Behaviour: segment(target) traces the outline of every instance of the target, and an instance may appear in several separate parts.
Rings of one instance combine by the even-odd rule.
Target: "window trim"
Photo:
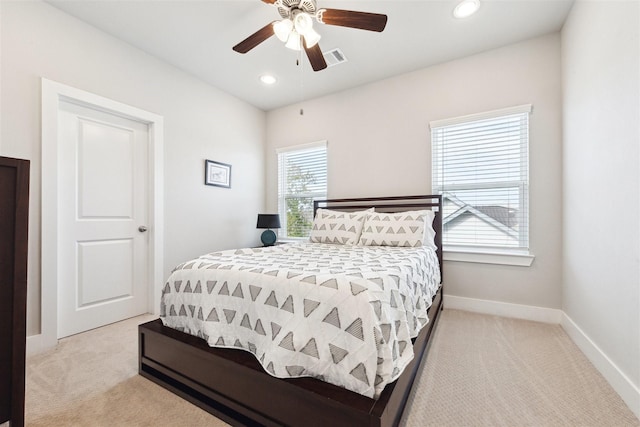
[[[536,256],[529,251],[521,251],[512,250],[507,252],[498,250],[477,250],[469,248],[457,248],[453,249],[444,246],[443,257],[444,261],[492,264],[518,266],[527,267],[531,266]]]
[[[455,125],[473,121],[495,118],[495,117],[521,113],[527,113],[531,114],[533,110],[532,104],[525,104],[517,106],[509,107],[490,111],[477,113],[451,118],[437,120],[431,121],[429,125],[431,130],[435,127],[439,127]]]
[[[296,145],[292,146],[282,147],[276,148],[276,154],[278,155],[284,153],[304,150],[318,148],[327,148],[328,146],[327,140],[320,140],[314,142]]]
[[[536,256],[530,252],[530,229],[527,240],[527,248],[510,248],[468,247],[460,246],[450,247],[444,246],[443,257],[445,261],[508,265],[530,267]],[[429,122],[429,129],[431,136],[434,128],[457,125],[474,121],[491,119],[503,116],[526,113],[530,116],[533,110],[532,104],[524,104],[510,107],[439,120]],[[530,211],[529,190],[523,202],[527,210],[527,220],[530,227]],[[530,187],[530,164],[527,164],[527,187]],[[528,137],[527,150],[527,162],[530,158],[529,153],[530,142]],[[465,183],[465,189],[470,188]],[[433,151],[433,137],[431,141]],[[433,169],[433,157],[431,168]]]

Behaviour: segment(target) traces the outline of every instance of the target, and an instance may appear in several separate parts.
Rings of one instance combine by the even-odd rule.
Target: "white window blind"
[[[327,199],[327,146],[326,141],[278,150],[278,208],[281,220],[280,238],[303,238],[309,236],[313,221],[313,200],[318,199]]]
[[[443,243],[445,248],[462,250],[469,249],[489,252],[493,249],[505,250],[528,251],[529,229],[528,196],[529,187],[528,168],[528,145],[530,104],[506,109],[446,120],[431,122],[433,173],[432,180],[434,193],[443,195]]]

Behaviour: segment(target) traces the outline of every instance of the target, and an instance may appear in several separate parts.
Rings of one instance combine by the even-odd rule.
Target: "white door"
[[[58,246],[59,277],[58,290],[58,339],[70,335],[145,313],[148,306],[147,292],[149,271],[148,262],[148,239],[146,229],[148,214],[148,182],[149,130],[146,124],[86,106],[62,101],[59,108]]]

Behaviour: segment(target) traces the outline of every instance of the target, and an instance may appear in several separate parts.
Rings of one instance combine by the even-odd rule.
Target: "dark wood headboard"
[[[338,199],[314,200],[314,217],[318,208],[323,208],[342,211],[356,211],[374,207],[376,211],[389,213],[416,210],[431,209],[435,215],[433,226],[435,233],[435,241],[441,276],[441,281],[443,276],[442,226],[442,195],[420,195],[415,196],[376,197],[370,198],[352,198]]]

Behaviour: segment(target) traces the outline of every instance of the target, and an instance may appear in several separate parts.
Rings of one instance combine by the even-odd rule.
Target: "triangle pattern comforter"
[[[427,311],[440,284],[440,273],[436,253],[430,248],[369,247],[311,243],[300,243],[261,248],[222,251],[208,254],[180,265],[174,269],[164,286],[161,301],[161,318],[164,325],[205,339],[210,346],[237,348],[253,353],[267,373],[279,378],[314,377],[372,398],[377,398],[387,384],[394,381],[413,358],[411,341],[428,322]]]

